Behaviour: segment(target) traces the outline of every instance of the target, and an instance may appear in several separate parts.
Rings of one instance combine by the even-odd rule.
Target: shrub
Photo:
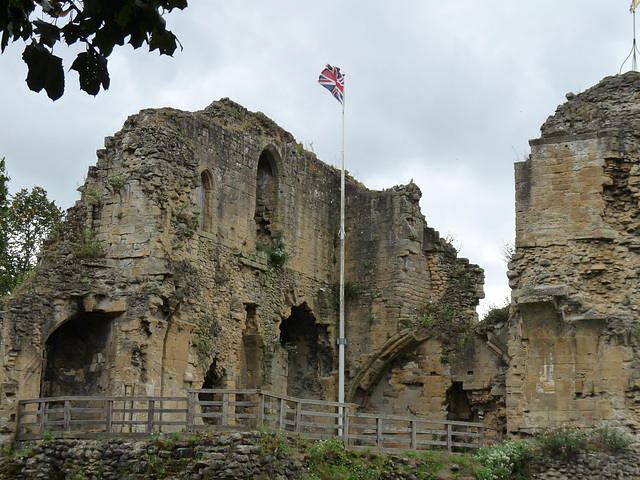
[[[290,260],[291,256],[290,252],[286,250],[286,246],[284,242],[280,240],[272,247],[258,243],[256,246],[256,251],[266,252],[269,258],[270,263],[276,268],[280,268],[286,263]]]
[[[548,430],[536,436],[536,443],[542,453],[546,453],[556,457],[567,457],[572,456],[584,450],[586,446],[586,438],[584,434],[577,429],[569,427],[563,427],[553,430]]]
[[[524,480],[528,478],[528,463],[532,456],[532,447],[526,442],[508,442],[496,447],[487,447],[480,449],[476,455],[477,460],[481,463],[482,467],[478,470],[477,477],[478,480]]]
[[[346,458],[345,448],[343,443],[334,439],[316,442],[311,448],[309,456],[310,456],[311,463],[328,463],[334,465],[344,465]]]
[[[71,242],[72,252],[79,258],[91,259],[100,257],[104,255],[104,247],[101,241],[96,238],[93,229],[84,229],[77,235],[72,238]]]
[[[590,433],[589,438],[589,443],[595,449],[599,451],[620,452],[628,450],[632,440],[622,428],[611,427],[606,425],[597,428]]]

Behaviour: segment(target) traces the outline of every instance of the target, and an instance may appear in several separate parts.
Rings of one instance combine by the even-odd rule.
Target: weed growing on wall
[[[535,437],[535,442],[540,451],[545,454],[555,457],[560,457],[564,458],[573,456],[584,450],[587,444],[587,436],[577,429],[568,427],[563,427],[551,430],[546,430]]]
[[[79,258],[90,259],[98,258],[104,255],[104,244],[96,238],[95,233],[92,229],[84,229],[71,238],[71,248],[74,255]]]
[[[111,184],[114,193],[118,193],[125,183],[125,179],[122,175],[118,175],[116,176],[112,176],[111,179]]]
[[[289,261],[291,257],[291,253],[287,251],[286,246],[284,242],[280,240],[273,246],[268,246],[260,243],[256,244],[256,251],[263,252],[267,253],[270,262],[273,267],[277,268],[281,268]]]
[[[588,443],[593,446],[596,450],[602,451],[606,451],[614,453],[627,451],[629,449],[632,442],[631,437],[622,429],[605,425],[597,428],[589,434]]]

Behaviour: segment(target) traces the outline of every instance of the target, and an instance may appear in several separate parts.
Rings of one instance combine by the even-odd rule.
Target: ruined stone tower
[[[632,72],[623,75],[606,78],[596,86],[578,95],[568,94],[567,100],[541,128],[541,138],[531,141],[531,155],[526,161],[516,164],[516,250],[508,269],[513,302],[511,335],[509,345],[511,359],[507,377],[507,409],[509,431],[527,432],[566,424],[587,427],[605,422],[628,426],[637,431],[640,405],[640,205],[640,74]]]
[[[290,134],[260,113],[252,113],[225,98],[198,112],[185,112],[172,109],[144,110],[128,119],[120,132],[107,139],[81,190],[82,198],[69,212],[63,230],[46,244],[37,270],[14,296],[4,301],[0,313],[0,423],[5,435],[13,431],[17,399],[62,395],[184,395],[188,388],[226,387],[261,387],[298,396],[335,400],[337,319],[335,282],[338,277],[339,173],[304,150]],[[419,207],[420,189],[414,184],[373,192],[350,178],[347,183],[347,249],[346,360],[348,400],[385,412],[501,422],[504,416],[501,383],[505,358],[486,347],[486,336],[468,332],[476,320],[475,305],[482,296],[483,270],[456,255],[455,250],[428,227]]]

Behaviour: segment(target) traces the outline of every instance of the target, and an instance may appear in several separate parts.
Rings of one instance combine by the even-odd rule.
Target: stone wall
[[[532,467],[532,479],[545,480],[571,480],[575,479],[602,480],[631,479],[640,478],[640,456],[636,450],[628,452],[613,454],[599,452],[581,453],[571,458],[555,459],[546,458]]]
[[[120,132],[107,139],[81,190],[82,198],[68,213],[63,230],[44,247],[42,261],[30,279],[0,307],[0,427],[7,436],[14,430],[17,400],[45,395],[185,395],[188,388],[259,387],[309,398],[337,399],[337,291],[339,244],[339,172],[303,149],[292,136],[265,116],[223,99],[196,113],[170,109],[144,110],[128,119]],[[477,318],[475,307],[482,296],[483,270],[463,259],[426,222],[419,208],[420,189],[413,184],[373,192],[349,177],[347,181],[346,253],[347,301],[346,384],[350,400],[385,411],[456,418],[460,410],[452,404],[465,400],[464,418],[476,419],[498,393],[493,387],[503,375],[503,359],[486,345],[488,337],[469,333]],[[465,350],[479,353],[461,356],[467,364],[453,368],[448,359]],[[459,377],[476,371],[474,382]]]
[[[150,478],[199,480],[204,479],[296,479],[314,471],[309,454],[310,441],[289,439],[258,432],[219,432],[210,438],[170,436],[155,440],[64,440],[46,441],[26,446],[10,455],[0,458],[0,479],[15,480],[42,478],[47,479],[127,479]],[[600,452],[583,453],[564,459],[547,458],[532,465],[530,478],[542,480],[607,480],[640,478],[640,455],[635,449],[624,453],[612,454]],[[380,479],[416,479],[416,472],[428,473],[428,467],[420,464],[420,456],[378,456],[374,453],[370,456],[362,455],[354,460],[362,467],[371,464],[379,469],[382,461],[384,465]],[[457,463],[451,463],[440,470],[438,478],[453,478],[468,479],[476,477],[460,472]]]
[[[640,395],[640,368],[638,314],[640,310],[640,290],[638,280],[640,274],[638,196],[639,143],[637,138],[640,91],[640,74],[631,72],[624,75],[606,78],[598,85],[578,95],[568,94],[567,100],[542,127],[542,137],[531,141],[531,155],[526,161],[516,164],[516,249],[508,268],[513,304],[509,352],[511,359],[507,376],[507,406],[509,431],[526,432],[566,424],[587,427],[605,422],[626,426],[637,432]]]

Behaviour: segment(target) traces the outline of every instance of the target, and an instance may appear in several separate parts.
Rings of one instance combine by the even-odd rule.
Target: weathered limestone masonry
[[[339,173],[302,149],[288,133],[264,116],[224,99],[196,113],[170,109],[144,110],[128,119],[120,132],[107,139],[81,190],[82,198],[70,211],[64,230],[46,246],[41,265],[18,293],[1,305],[0,426],[5,435],[14,430],[17,399],[59,395],[183,395],[191,387],[261,387],[305,397],[335,399],[337,360],[336,281],[338,277]],[[487,336],[468,332],[476,318],[475,307],[482,294],[483,270],[463,259],[427,225],[419,209],[420,190],[413,184],[373,192],[349,178],[347,217],[347,382],[349,399],[389,412],[427,414],[450,418],[481,419],[486,411],[497,425],[505,420],[500,386],[505,360],[487,343]]]
[[[640,322],[640,282],[640,74],[631,72],[623,75],[606,78],[598,85],[578,95],[568,94],[567,100],[541,128],[541,138],[531,141],[531,155],[526,161],[516,164],[516,250],[509,267],[513,304],[509,352],[512,358],[507,376],[508,430],[523,432],[566,424],[588,427],[604,422],[623,425],[639,432],[640,386]]]

